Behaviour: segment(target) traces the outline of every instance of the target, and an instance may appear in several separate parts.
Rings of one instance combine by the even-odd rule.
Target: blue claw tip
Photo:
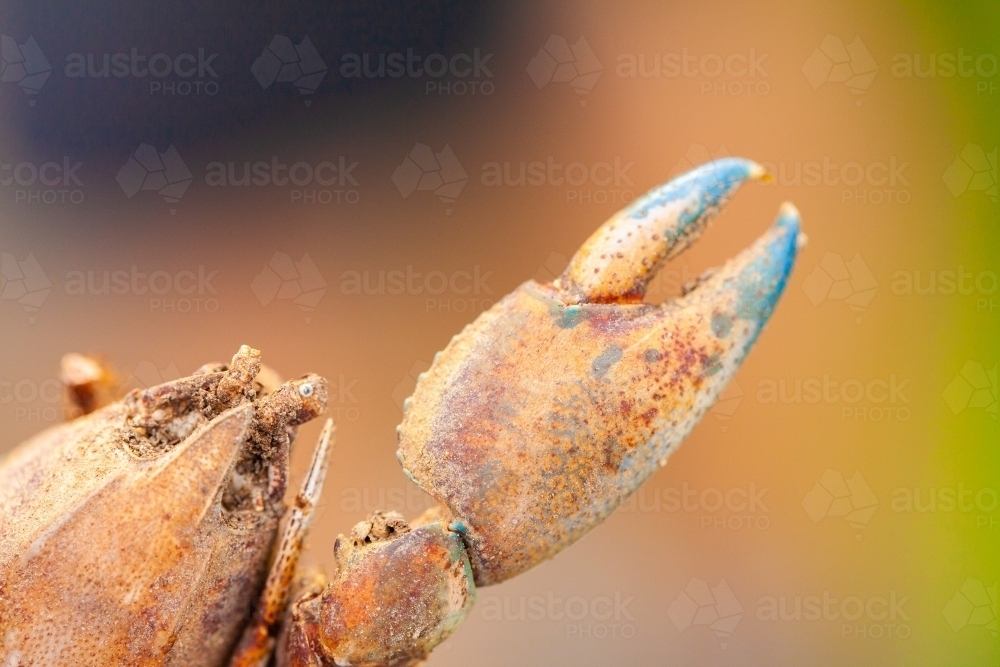
[[[626,211],[626,217],[641,218],[657,214],[657,209],[697,195],[697,203],[686,210],[679,216],[677,229],[666,231],[671,236],[684,236],[692,231],[692,226],[707,223],[707,214],[712,213],[727,202],[737,188],[748,179],[763,179],[767,172],[757,163],[744,158],[723,158],[702,165],[649,192],[634,202]]]
[[[756,329],[751,345],[771,315],[785,287],[795,261],[800,243],[800,214],[791,203],[784,203],[771,231],[759,241],[753,252],[755,258],[739,273],[737,313],[740,318],[754,322]]]

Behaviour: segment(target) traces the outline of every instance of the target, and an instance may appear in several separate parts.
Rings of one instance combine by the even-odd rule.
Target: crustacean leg
[[[309,530],[322,489],[329,463],[329,454],[332,449],[335,429],[332,419],[328,419],[323,428],[304,481],[292,507],[286,518],[265,585],[250,624],[245,631],[230,663],[231,667],[266,667],[272,653],[277,632],[285,611],[290,591],[304,542]]]

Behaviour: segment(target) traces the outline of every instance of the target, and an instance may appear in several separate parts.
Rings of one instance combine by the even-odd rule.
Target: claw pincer
[[[734,374],[773,309],[793,263],[799,229],[794,209],[784,207],[776,224],[753,245],[680,298],[658,306],[640,302],[647,282],[667,259],[698,236],[729,194],[760,169],[748,161],[731,159],[705,166],[647,195],[603,225],[581,249],[553,286],[527,281],[455,337],[417,387],[401,426],[400,462],[421,487],[469,525],[466,537],[478,585],[489,585],[515,576],[572,543],[607,516],[659,466],[699,420]]]

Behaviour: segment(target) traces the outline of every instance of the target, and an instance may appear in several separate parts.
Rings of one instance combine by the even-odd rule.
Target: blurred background
[[[313,371],[329,377],[340,435],[306,561],[333,565],[332,541],[375,508],[419,514],[430,502],[403,476],[395,459],[395,428],[418,373],[462,326],[529,277],[550,280],[598,224],[647,189],[715,156],[742,155],[766,164],[775,182],[745,186],[701,241],[657,276],[649,299],[669,299],[687,281],[742,249],[767,227],[784,199],[799,206],[809,241],[771,323],[726,393],[665,467],[630,502],[573,548],[515,580],[481,591],[470,621],[430,657],[430,665],[985,665],[998,663],[997,584],[1000,567],[1000,440],[997,417],[1000,242],[996,155],[1000,136],[1000,8],[996,3],[768,2],[324,3],[72,3],[12,0],[0,4],[0,246],[3,280],[0,296],[0,453],[61,418],[57,364],[67,351],[100,352],[116,363],[124,387],[156,385],[253,344],[286,377]],[[319,427],[304,427],[293,462],[300,476]]]

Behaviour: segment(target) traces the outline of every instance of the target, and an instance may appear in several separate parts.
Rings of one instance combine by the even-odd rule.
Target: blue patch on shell
[[[623,354],[622,348],[616,345],[610,346],[597,357],[593,361],[591,367],[594,374],[597,378],[602,378],[611,366],[622,358]]]

